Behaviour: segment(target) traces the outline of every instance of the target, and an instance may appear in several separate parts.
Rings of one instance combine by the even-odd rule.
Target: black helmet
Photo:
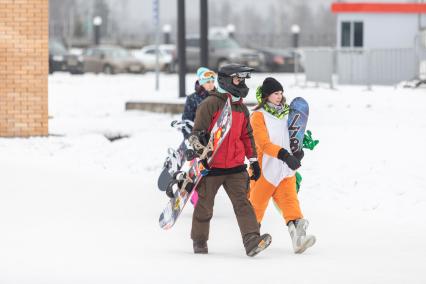
[[[254,69],[241,64],[237,64],[231,63],[233,64],[226,65],[220,68],[218,72],[218,83],[220,87],[235,96],[243,98],[247,96],[249,89],[243,80],[238,86],[232,83],[233,77],[237,77],[245,79],[246,78],[250,78],[250,74]]]

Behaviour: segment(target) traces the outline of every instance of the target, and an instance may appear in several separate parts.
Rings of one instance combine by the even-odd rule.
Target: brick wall
[[[48,13],[48,0],[0,0],[0,137],[23,137],[48,135]]]

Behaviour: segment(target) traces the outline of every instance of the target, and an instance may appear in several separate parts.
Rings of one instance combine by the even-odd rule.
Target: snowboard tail
[[[170,182],[172,181],[174,173],[180,170],[182,166],[185,162],[185,152],[187,148],[185,139],[180,145],[177,150],[170,148],[168,150],[168,155],[165,160],[162,171],[158,179],[157,184],[160,191],[166,191],[167,188]]]

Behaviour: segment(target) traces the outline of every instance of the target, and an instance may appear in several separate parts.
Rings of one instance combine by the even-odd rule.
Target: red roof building
[[[337,14],[337,47],[342,48],[365,48],[369,49],[376,48],[412,48],[419,42],[425,41],[421,35],[421,31],[426,29],[426,3],[342,3],[332,3],[331,9],[333,13]]]

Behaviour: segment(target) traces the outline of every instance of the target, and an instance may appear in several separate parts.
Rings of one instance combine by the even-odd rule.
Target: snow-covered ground
[[[299,196],[305,216],[311,223],[309,231],[317,236],[317,244],[302,255],[293,255],[287,229],[272,204],[268,210],[261,230],[270,233],[274,239],[269,249],[253,259],[246,257],[230,202],[222,190],[217,196],[214,216],[212,221],[208,255],[193,255],[190,237],[192,206],[188,206],[174,228],[165,232],[158,226],[158,216],[167,201],[164,193],[157,191],[156,182],[167,148],[180,143],[181,135],[169,127],[169,122],[179,116],[123,110],[127,100],[177,101],[177,75],[161,75],[161,91],[154,92],[154,74],[126,75],[108,76],[55,74],[49,78],[49,138],[0,139],[0,283],[53,283],[338,283],[426,283],[426,221],[426,179],[425,175],[426,143],[426,91],[375,86],[371,92],[364,87],[339,86],[337,90],[309,87],[294,87],[294,76],[275,74],[284,85],[288,100],[301,95],[310,102],[309,128],[320,142],[314,152],[306,151],[301,172],[304,178]],[[267,74],[254,74],[248,85],[253,88],[261,83]],[[107,135],[126,135],[130,137],[111,142],[106,139]],[[187,90],[191,91],[194,77],[187,76]],[[254,102],[254,92],[250,92],[248,100]]]

